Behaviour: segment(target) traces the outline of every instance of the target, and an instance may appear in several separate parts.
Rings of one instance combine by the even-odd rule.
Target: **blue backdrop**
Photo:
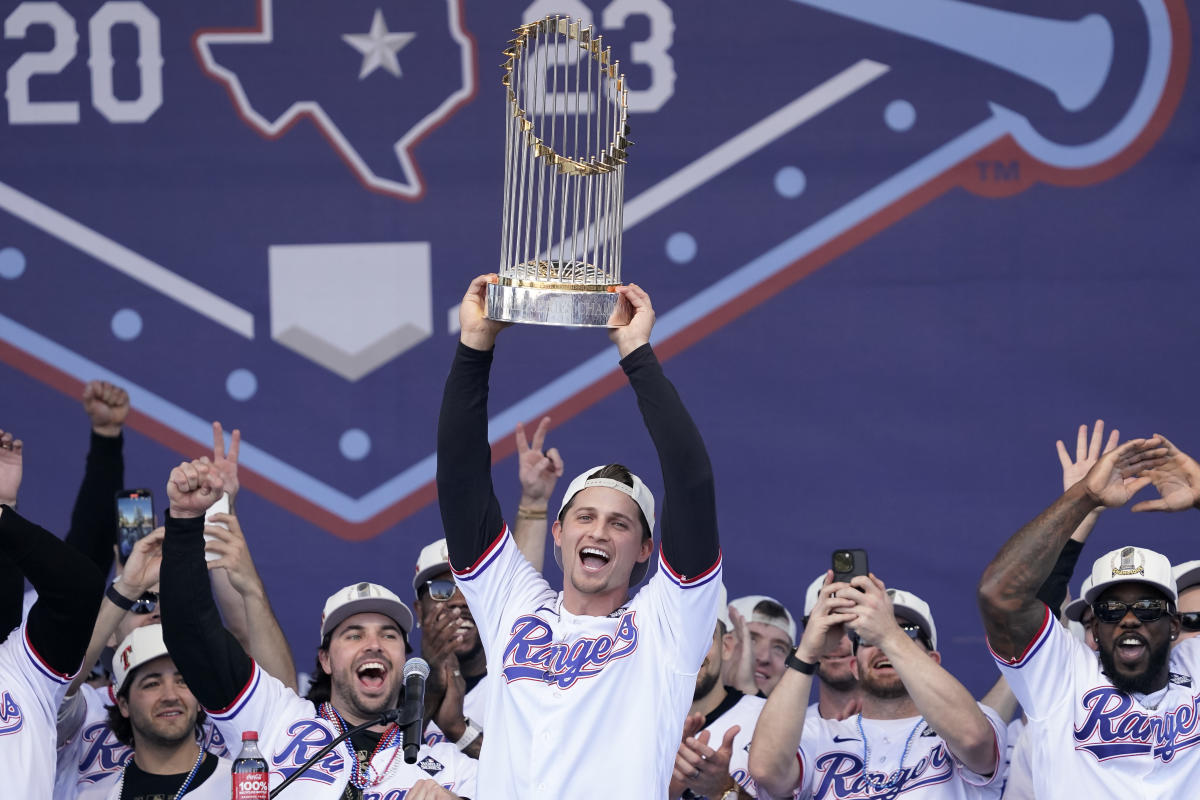
[[[1193,1],[1031,0],[756,0],[752,2],[399,0],[20,3],[4,0],[0,57],[8,115],[0,125],[0,426],[28,442],[22,511],[62,532],[87,450],[87,423],[76,399],[85,380],[104,377],[130,389],[136,412],[126,433],[127,484],[154,488],[161,509],[169,467],[203,452],[212,418],[244,431],[242,519],[269,592],[302,667],[310,665],[323,598],[342,585],[369,578],[407,592],[418,548],[441,534],[432,485],[436,407],[456,338],[454,309],[470,277],[498,266],[505,99],[497,65],[515,24],[558,11],[592,20],[629,78],[633,145],[627,173],[623,276],[648,288],[659,314],[656,345],[708,442],[718,478],[720,520],[730,594],[772,593],[800,613],[804,588],[838,546],[867,547],[875,572],[932,603],[948,666],[979,694],[994,680],[973,599],[979,573],[1007,536],[1054,498],[1062,487],[1053,442],[1100,416],[1129,436],[1161,432],[1200,453],[1195,370],[1200,116],[1191,65]],[[659,487],[655,454],[603,331],[515,328],[502,335],[491,395],[498,488],[508,508],[518,497],[512,427],[550,412],[569,476],[593,463],[622,460]],[[1083,560],[1133,540],[1180,559],[1199,557],[1196,514],[1149,518],[1107,511]]]

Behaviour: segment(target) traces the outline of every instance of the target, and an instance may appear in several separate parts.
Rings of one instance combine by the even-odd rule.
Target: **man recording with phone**
[[[795,653],[788,659],[788,670],[762,709],[751,746],[749,762],[752,776],[773,798],[795,794],[800,798],[904,796],[916,798],[981,798],[998,796],[997,772],[1005,738],[1005,725],[993,711],[976,703],[963,685],[941,666],[936,629],[928,604],[909,592],[887,588],[874,575],[854,577],[850,582],[834,582],[831,569]],[[837,647],[846,629],[854,642],[855,669],[862,693],[862,712],[843,721],[808,717],[806,705],[819,658]]]

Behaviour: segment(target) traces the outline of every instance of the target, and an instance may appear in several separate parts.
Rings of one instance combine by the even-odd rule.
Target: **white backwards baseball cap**
[[[1185,590],[1200,585],[1200,560],[1192,560],[1172,567],[1172,573],[1176,584],[1177,592],[1181,593]]]
[[[614,489],[631,497],[641,510],[649,527],[647,535],[653,538],[653,531],[655,524],[655,505],[653,495],[640,478],[631,472],[633,483],[632,487],[614,479],[606,478],[588,478],[594,473],[610,465],[599,465],[585,471],[572,480],[563,496],[558,514],[561,518],[563,511],[578,492],[586,488],[599,487]],[[635,563],[629,581],[629,586],[635,586],[643,580],[649,568],[652,557],[644,562]],[[555,559],[561,569],[562,563],[561,548],[555,543],[553,550]]]
[[[414,592],[418,592],[420,587],[433,576],[444,572],[450,569],[446,539],[442,538],[427,545],[421,550],[417,560],[413,582]]]
[[[1147,584],[1160,589],[1173,604],[1178,601],[1178,593],[1170,562],[1164,555],[1147,549],[1134,546],[1128,546],[1108,552],[1094,562],[1090,577],[1093,584],[1084,592],[1083,599],[1090,605],[1111,585],[1130,582]]]
[[[890,588],[886,590],[892,602],[894,614],[916,625],[925,633],[933,650],[937,650],[937,632],[929,605],[922,599],[910,592],[898,589]]]
[[[736,599],[727,604],[738,611],[747,623],[755,622],[774,626],[785,632],[793,646],[796,642],[797,628],[795,621],[789,610],[774,598],[763,595],[748,595]],[[755,606],[764,601],[775,603],[783,609],[786,621],[778,617],[754,612]]]
[[[1081,584],[1079,595],[1068,603],[1063,612],[1063,616],[1069,621],[1076,622],[1081,622],[1085,610],[1090,607],[1090,603],[1085,599],[1092,585],[1092,576],[1088,575]]]
[[[132,672],[144,664],[169,654],[164,642],[161,624],[152,624],[139,627],[132,631],[117,648],[112,659],[114,692],[119,693]]]
[[[380,613],[394,620],[401,628],[406,638],[413,628],[413,615],[410,609],[391,591],[377,584],[366,582],[361,582],[343,588],[327,599],[323,610],[320,634],[322,640],[343,621],[354,614],[365,613]]]

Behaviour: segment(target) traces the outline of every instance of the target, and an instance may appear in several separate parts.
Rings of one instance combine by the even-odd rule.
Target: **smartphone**
[[[149,489],[126,489],[118,493],[116,497],[117,512],[118,548],[119,562],[124,565],[136,542],[151,533],[155,526],[155,518],[152,494]]]
[[[867,555],[865,549],[839,549],[832,552],[833,581],[838,582],[848,582],[853,578],[859,576],[865,576],[869,574]]]
[[[226,523],[213,521],[211,517],[216,514],[221,513],[228,514],[230,510],[229,493],[224,493],[221,498],[214,503],[206,512],[205,517],[205,525],[218,526],[228,530],[228,526]],[[206,550],[205,555],[206,561],[212,561],[217,560],[221,557],[217,554]],[[204,538],[206,542],[211,541],[214,537],[205,533]]]

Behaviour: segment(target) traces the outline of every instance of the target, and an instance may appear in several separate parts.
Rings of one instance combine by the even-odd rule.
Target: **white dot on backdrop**
[[[130,341],[137,338],[141,334],[143,327],[143,322],[139,313],[132,309],[125,308],[117,311],[113,316],[111,322],[111,330],[116,337],[124,341]]]
[[[226,381],[226,391],[235,400],[244,401],[248,400],[256,394],[258,388],[257,379],[254,373],[244,368],[239,368],[230,372]]]
[[[884,115],[885,123],[894,131],[906,131],[912,128],[916,119],[916,110],[910,102],[903,100],[894,100],[885,107]]]
[[[7,247],[0,250],[0,277],[11,280],[15,279],[21,276],[25,270],[26,266],[26,260],[23,252],[15,248]]]
[[[806,174],[800,169],[793,166],[782,167],[775,175],[774,182],[776,192],[786,198],[796,198],[804,192],[806,187]]]
[[[349,429],[342,434],[339,441],[339,447],[343,456],[349,460],[356,461],[361,460],[369,454],[371,447],[371,440],[367,433],[359,429]]]
[[[685,232],[678,232],[671,235],[666,241],[666,252],[669,259],[674,262],[679,264],[691,262],[695,257],[697,252],[697,243],[694,237]]]

